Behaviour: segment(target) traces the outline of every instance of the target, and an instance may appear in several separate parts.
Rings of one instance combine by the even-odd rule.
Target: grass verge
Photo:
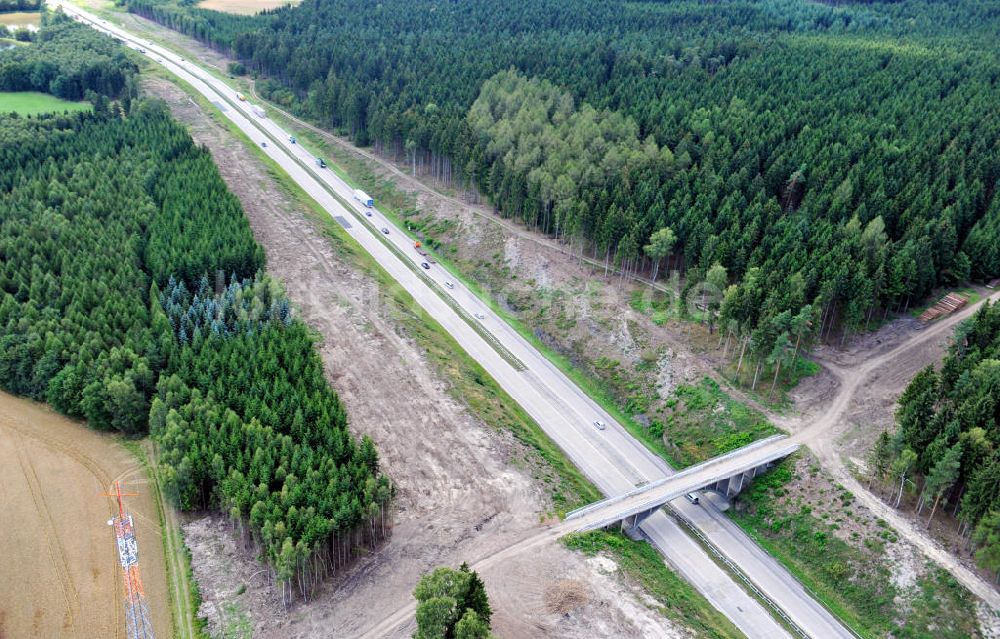
[[[658,604],[658,610],[664,616],[694,631],[698,636],[716,639],[743,638],[743,634],[721,613],[691,586],[666,565],[662,557],[650,544],[634,541],[621,534],[603,531],[594,531],[569,535],[562,540],[565,546],[591,556],[602,552],[612,557],[625,575],[639,583],[643,588]]]
[[[392,309],[394,316],[427,353],[428,358],[451,384],[453,395],[493,428],[508,430],[533,453],[534,459],[519,459],[514,462],[521,464],[547,487],[556,513],[561,516],[567,511],[603,498],[601,494],[525,411],[466,353],[443,327],[427,315],[409,294],[320,206],[252,141],[190,86],[162,70],[157,75],[170,80],[181,88],[217,123],[242,142],[266,166],[269,173],[290,198],[305,210],[306,214],[331,241],[340,254],[350,260],[354,266],[378,282],[383,300]]]
[[[310,207],[309,217],[321,228],[343,255],[348,257],[356,267],[378,282],[384,300],[392,309],[394,317],[426,352],[428,359],[450,383],[452,394],[491,427],[500,430],[508,430],[537,456],[536,460],[527,459],[515,460],[546,486],[558,515],[603,498],[601,494],[536,423],[438,323],[426,315],[412,297],[389,276],[368,253],[358,247],[350,236],[324,211]],[[283,184],[293,198],[300,194],[294,190]]]
[[[739,498],[738,511],[730,511],[732,519],[763,548],[787,568],[824,606],[861,636],[867,638],[897,637],[911,639],[955,639],[980,636],[973,597],[950,576],[931,564],[906,566],[909,549],[889,549],[898,541],[885,524],[855,510],[851,493],[822,476],[814,465],[808,472],[796,471],[797,456],[784,461],[768,473],[757,478]]]
[[[669,454],[679,467],[685,467],[745,446],[756,440],[778,434],[778,430],[760,413],[729,397],[713,379],[706,377],[696,384],[678,386],[673,397],[666,402],[665,422],[654,420],[647,432],[652,436],[661,435],[666,429],[670,440]]]

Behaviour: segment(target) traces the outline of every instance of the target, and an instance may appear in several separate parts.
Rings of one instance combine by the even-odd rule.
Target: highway
[[[778,435],[751,444],[744,448],[711,459],[630,491],[578,509],[566,515],[566,521],[578,521],[577,531],[581,532],[609,527],[625,518],[642,514],[685,495],[695,493],[719,481],[741,476],[758,468],[761,473],[767,464],[787,457],[799,449],[799,444],[789,442],[785,436]]]
[[[407,236],[376,209],[368,209],[353,199],[353,189],[330,170],[317,168],[314,158],[272,120],[255,116],[249,103],[238,100],[232,88],[195,64],[60,0],[52,2],[98,29],[130,42],[209,100],[343,226],[416,301],[425,313],[439,323],[531,416],[603,493],[612,497],[674,473],[665,462],[640,444],[539,352],[467,288],[437,265],[425,269]],[[707,539],[754,581],[754,586],[787,615],[788,625],[815,639],[855,636],[806,592],[792,576],[707,501],[696,507],[682,498],[671,502],[671,507],[696,526]],[[660,510],[642,523],[641,530],[666,558],[669,564],[752,639],[769,639],[792,636],[761,602],[749,595],[677,522]],[[595,419],[607,424],[603,431],[594,426]]]

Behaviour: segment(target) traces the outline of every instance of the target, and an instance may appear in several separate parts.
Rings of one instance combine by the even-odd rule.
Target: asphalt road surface
[[[253,114],[250,103],[238,100],[233,89],[194,63],[59,0],[54,3],[98,29],[128,42],[202,94],[295,180],[314,199],[345,226],[347,231],[417,302],[424,312],[440,323],[533,418],[602,492],[611,497],[673,473],[664,461],[647,450],[473,293],[436,264],[424,270],[410,239],[375,208],[366,208],[353,198],[353,189],[330,170],[317,167],[313,157],[270,119]],[[692,522],[710,542],[751,579],[755,587],[787,616],[791,626],[816,639],[850,638],[854,636],[803,589],[800,583],[706,500],[697,506],[680,497],[670,506]],[[640,528],[675,569],[752,639],[792,637],[767,608],[738,585],[674,519],[660,511],[646,519]],[[602,431],[594,426],[595,419],[608,425]]]

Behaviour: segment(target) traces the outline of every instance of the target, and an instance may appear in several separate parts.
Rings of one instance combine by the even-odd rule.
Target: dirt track
[[[769,414],[770,419],[793,434],[793,439],[809,446],[820,459],[824,467],[863,504],[879,517],[890,523],[896,530],[995,610],[1000,610],[1000,593],[951,551],[944,548],[901,512],[891,508],[857,481],[845,462],[845,458],[862,458],[880,432],[892,427],[894,408],[898,397],[915,374],[927,365],[939,364],[956,325],[976,311],[978,304],[928,326],[913,320],[897,320],[876,333],[859,338],[847,350],[819,349],[817,359],[825,368],[823,375],[807,381],[795,392],[797,412],[791,417]],[[993,293],[992,300],[1000,299],[1000,293]]]
[[[121,575],[112,529],[105,523],[116,510],[113,499],[101,496],[115,480],[123,480],[129,490],[141,493],[127,501],[136,521],[143,581],[157,637],[171,637],[171,621],[157,511],[144,472],[134,457],[110,436],[97,433],[59,415],[44,406],[0,392],[0,501],[3,505],[3,524],[0,528],[2,581],[0,585],[0,638],[40,637],[125,638]]]

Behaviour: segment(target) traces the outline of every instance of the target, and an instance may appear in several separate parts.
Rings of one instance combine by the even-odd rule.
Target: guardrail
[[[687,518],[675,509],[671,509],[671,515],[685,527],[716,559],[741,581],[754,597],[766,604],[778,618],[782,620],[792,631],[804,639],[810,639],[809,635],[789,617],[787,613],[757,587],[751,579],[714,544]],[[643,534],[649,542],[655,546],[655,542]]]
[[[787,438],[787,435],[779,434],[754,442],[743,447],[697,464],[655,481],[632,489],[626,492],[579,508],[566,514],[565,520],[576,518],[595,510],[623,501],[633,496],[653,490],[672,480],[681,479],[689,475],[700,471],[734,457],[762,447],[773,442]]]
[[[796,578],[797,583],[816,601],[828,612],[836,619],[841,622],[842,626],[856,639],[866,639],[863,636],[851,627],[832,610],[818,593],[807,586]],[[750,531],[742,530],[766,555],[771,556],[760,544],[759,540]],[[691,522],[686,522],[691,526],[694,526]]]

